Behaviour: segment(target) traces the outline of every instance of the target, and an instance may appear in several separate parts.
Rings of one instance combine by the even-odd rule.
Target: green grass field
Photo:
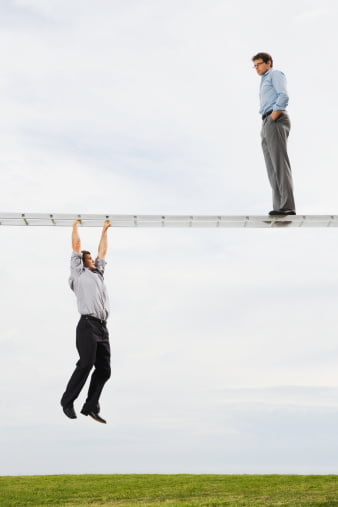
[[[38,507],[48,505],[71,506],[121,506],[125,507],[144,506],[166,506],[170,507],[197,506],[310,506],[338,506],[338,476],[254,475],[78,475],[62,475],[58,476],[34,476],[0,477],[0,506],[31,506]]]

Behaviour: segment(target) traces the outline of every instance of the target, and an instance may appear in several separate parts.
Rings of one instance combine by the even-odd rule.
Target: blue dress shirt
[[[270,69],[261,77],[260,92],[260,114],[263,115],[269,111],[276,110],[285,110],[288,104],[289,99],[286,86],[286,78],[283,72],[274,69]]]

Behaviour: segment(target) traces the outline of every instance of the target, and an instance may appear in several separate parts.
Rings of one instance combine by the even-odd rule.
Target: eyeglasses
[[[256,68],[265,63],[266,62],[261,61],[263,62],[259,62],[256,64],[254,64],[253,68]]]

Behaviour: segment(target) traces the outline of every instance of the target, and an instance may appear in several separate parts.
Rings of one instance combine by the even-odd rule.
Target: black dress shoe
[[[86,416],[90,416],[92,418],[96,421],[101,423],[106,424],[106,420],[102,419],[99,414],[92,411],[87,411],[82,409],[81,412],[82,414]]]
[[[296,212],[293,210],[273,210],[269,212],[270,217],[271,216],[283,216],[292,215],[296,215]]]
[[[68,418],[73,419],[77,418],[77,416],[74,409],[72,405],[71,406],[67,406],[63,407],[63,411]]]

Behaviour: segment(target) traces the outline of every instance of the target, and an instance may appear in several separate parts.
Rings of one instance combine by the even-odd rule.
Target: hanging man
[[[273,210],[269,211],[269,215],[296,215],[293,191],[293,186],[291,168],[287,150],[287,142],[290,130],[290,121],[286,109],[289,99],[286,86],[286,80],[285,76],[281,71],[273,69],[273,61],[271,55],[262,52],[255,55],[252,59],[255,68],[257,72],[261,77],[260,90],[260,112],[263,121],[261,133],[262,147],[267,171],[273,194]]]
[[[61,405],[66,416],[72,419],[77,418],[73,404],[80,393],[93,367],[95,368],[91,377],[87,399],[81,411],[82,415],[89,416],[101,423],[107,423],[99,414],[100,410],[99,399],[104,385],[110,377],[110,353],[109,336],[106,323],[109,313],[109,303],[107,290],[104,283],[105,258],[107,251],[107,231],[111,224],[109,220],[105,221],[100,239],[97,259],[93,259],[89,251],[81,250],[81,244],[78,229],[79,220],[75,220],[73,224],[72,237],[71,275],[69,281],[70,286],[76,295],[78,309],[81,316],[76,329],[76,346],[80,357],[78,361],[61,400]]]

